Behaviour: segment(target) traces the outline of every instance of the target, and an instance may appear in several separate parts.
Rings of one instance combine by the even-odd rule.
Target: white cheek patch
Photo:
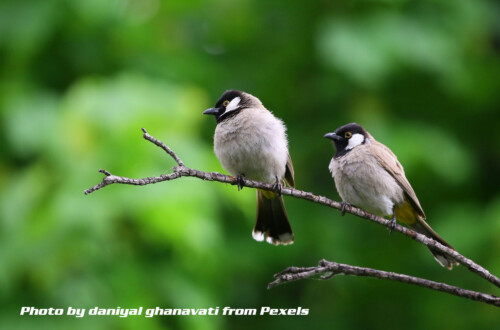
[[[351,136],[353,137],[350,138],[347,146],[346,149],[352,149],[357,146],[363,143],[365,138],[362,134],[357,133],[355,134]]]
[[[234,110],[237,109],[238,106],[241,100],[241,98],[239,97],[235,97],[226,107],[226,112],[229,112]]]

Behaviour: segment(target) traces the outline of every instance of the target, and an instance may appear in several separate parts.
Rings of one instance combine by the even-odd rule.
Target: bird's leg
[[[394,209],[393,211],[393,215],[390,221],[391,221],[388,229],[389,230],[389,234],[391,235],[393,230],[394,230],[395,227],[397,222],[396,221],[396,217]]]
[[[344,201],[342,201],[341,204],[341,215],[344,216],[345,216],[346,210],[348,207],[351,211],[352,209],[352,205]]]
[[[273,190],[277,193],[278,196],[281,196],[282,192],[282,183],[281,185],[280,181],[276,175],[276,180],[273,186]]]
[[[236,176],[236,182],[238,187],[238,191],[242,190],[244,186],[244,174],[240,174]]]

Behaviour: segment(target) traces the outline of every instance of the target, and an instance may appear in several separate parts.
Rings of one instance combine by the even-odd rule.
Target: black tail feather
[[[410,226],[412,229],[426,236],[431,238],[445,246],[454,249],[452,246],[443,239],[423,220],[419,220]],[[451,271],[454,265],[460,264],[455,260],[439,251],[431,248],[429,248],[430,252],[434,257],[436,261],[444,267]]]
[[[257,217],[255,226],[252,235],[255,240],[260,241],[266,240],[270,244],[277,245],[284,244],[282,245],[292,244],[294,240],[294,235],[287,216],[285,207],[283,197],[271,192],[262,192],[261,190],[257,190]]]

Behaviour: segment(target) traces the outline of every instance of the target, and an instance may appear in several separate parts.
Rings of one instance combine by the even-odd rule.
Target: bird
[[[408,226],[412,229],[452,249],[454,248],[438,235],[426,222],[426,216],[414,191],[405,175],[404,169],[393,152],[385,145],[377,141],[360,125],[356,123],[351,123],[338,128],[332,133],[327,133],[324,137],[333,141],[336,150],[329,166],[337,190],[342,200],[342,211],[345,212],[345,207],[353,205],[373,214],[385,217],[391,217],[392,225],[395,226],[396,220]],[[429,247],[431,253],[440,265],[450,270],[459,263],[452,258],[433,248]]]
[[[216,156],[225,170],[237,178],[238,189],[242,189],[242,177],[274,185],[275,191],[269,191],[257,189],[257,210],[256,223],[251,236],[257,241],[265,241],[274,245],[286,245],[294,243],[294,234],[289,222],[281,192],[282,186],[286,181],[290,187],[295,187],[294,170],[289,151],[285,125],[282,120],[274,116],[262,103],[258,98],[248,93],[237,90],[227,90],[220,97],[213,108],[206,109],[203,114],[215,116],[216,124],[214,139],[214,149]]]

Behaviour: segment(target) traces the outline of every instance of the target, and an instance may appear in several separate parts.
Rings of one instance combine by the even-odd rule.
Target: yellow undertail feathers
[[[272,199],[276,198],[277,194],[275,192],[271,191],[269,191],[258,189],[266,199]]]
[[[411,225],[417,222],[417,215],[414,208],[409,201],[406,201],[402,203],[397,205],[394,209],[396,217],[397,220],[405,224],[410,225]]]

